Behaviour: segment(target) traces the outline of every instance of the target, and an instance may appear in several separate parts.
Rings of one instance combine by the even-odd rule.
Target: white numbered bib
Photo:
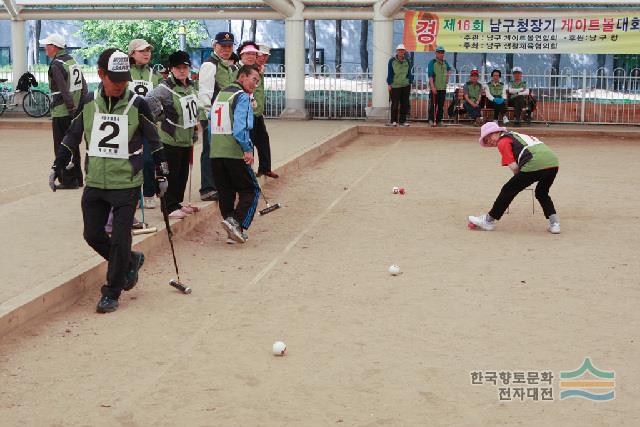
[[[128,138],[128,115],[121,115],[107,114],[95,112],[88,154],[94,157],[103,157],[119,159],[129,159]]]
[[[140,80],[134,80],[129,83],[129,90],[134,93],[140,96],[146,96],[149,92],[153,90],[153,85],[150,81]]]
[[[217,134],[228,135],[232,134],[232,126],[230,116],[230,107],[229,102],[214,102],[212,106],[211,113],[211,134]]]
[[[74,92],[82,89],[82,73],[80,65],[76,64],[69,66],[69,92]]]
[[[198,111],[197,100],[195,95],[188,95],[180,98],[180,103],[182,108],[183,116],[183,126],[185,129],[195,127],[198,121]]]

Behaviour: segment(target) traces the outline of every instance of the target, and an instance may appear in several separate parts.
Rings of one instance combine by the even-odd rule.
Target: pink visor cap
[[[259,50],[257,49],[252,45],[248,45],[244,47],[240,53],[240,55],[247,53],[259,53]]]
[[[500,127],[497,123],[493,122],[488,122],[481,127],[481,135],[479,139],[480,145],[484,147],[488,147],[486,146],[484,141],[485,137],[493,133],[507,131],[507,129],[503,127]]]

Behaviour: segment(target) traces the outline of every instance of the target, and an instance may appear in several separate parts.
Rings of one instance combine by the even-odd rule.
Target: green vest
[[[433,60],[434,82],[436,90],[446,90],[448,80],[447,76],[448,72],[446,59],[441,62],[437,60]]]
[[[525,81],[521,81],[518,83],[517,84],[514,80],[511,84],[511,87],[515,89],[525,89],[527,88],[527,84]]]
[[[261,116],[264,114],[265,104],[265,96],[264,79],[264,75],[260,73],[260,81],[258,85],[254,91],[253,96],[256,102],[256,106],[254,109],[254,116]]]
[[[77,72],[72,76],[70,76],[70,67],[77,64],[74,58],[68,55],[65,50],[60,50],[53,59],[52,64],[53,66],[53,60],[59,62],[63,67],[67,77],[65,84],[68,86],[63,89],[68,91],[71,78],[76,82],[82,82],[82,74]],[[70,114],[64,102],[54,106],[51,111],[51,117],[66,117]],[[82,94],[82,90],[81,88],[72,92],[71,93],[75,109],[78,107]],[[57,87],[50,74],[49,77],[49,82],[52,98],[62,89]],[[61,99],[61,95],[57,95],[59,99]],[[63,55],[67,59],[62,59]]]
[[[222,158],[243,159],[243,152],[240,146],[234,137],[232,133],[224,134],[220,134],[212,133],[211,138],[210,158]],[[229,106],[228,111],[230,128],[227,132],[231,132],[233,127],[233,119],[237,96],[244,91],[238,84],[234,83],[220,92],[214,102],[228,102]],[[211,128],[214,129],[215,123],[218,118],[212,107],[211,116]]]
[[[495,97],[502,97],[504,87],[504,83],[500,82],[499,83],[494,85],[493,81],[490,81],[487,85],[492,96]]]
[[[159,130],[159,135],[163,144],[180,147],[191,147],[193,144],[193,137],[196,127],[184,128],[185,119],[183,109],[181,105],[180,98],[189,95],[193,95],[197,97],[197,93],[191,80],[187,87],[177,84],[173,76],[171,76],[160,85],[172,91],[172,101],[170,106],[164,105],[165,118],[160,125]],[[196,105],[194,113],[196,117],[196,121],[198,121],[199,113]]]
[[[539,143],[535,145],[529,145],[525,137],[528,136],[514,132],[508,132],[512,137],[524,147],[522,151],[526,150],[533,156],[519,169],[523,172],[532,172],[551,168],[559,166],[559,160],[556,154],[544,143]],[[520,162],[517,157],[516,161],[520,166]],[[517,156],[519,157],[525,153],[521,153]],[[514,155],[516,154],[514,150]]]
[[[224,89],[230,85],[236,80],[238,67],[237,69],[235,66],[230,66],[223,60],[218,58],[218,61],[216,65],[216,70],[215,81],[219,91]],[[214,93],[214,99],[217,94],[218,93]]]
[[[159,73],[155,73],[148,64],[144,65],[139,65],[133,64],[130,69],[132,80],[140,80],[145,81],[151,83],[151,90],[157,86],[163,79],[163,78]],[[149,93],[144,91],[144,87],[134,92],[141,96],[145,96]]]
[[[410,65],[408,60],[401,61],[394,57],[392,61],[392,66],[394,73],[392,84],[391,83],[392,88],[400,88],[408,86],[410,84],[409,81],[408,76]]]
[[[478,83],[474,84],[470,81],[466,83],[467,93],[469,98],[475,103],[480,99],[481,90],[481,86],[480,83]]]
[[[139,187],[143,184],[142,167],[138,168],[138,172],[134,174],[133,166],[130,159],[119,159],[90,156],[87,153],[86,180],[86,186],[103,189],[123,189]],[[84,134],[87,152],[91,143],[92,132],[96,105],[101,113],[123,114],[133,95],[127,88],[124,94],[113,107],[107,106],[103,97],[96,91],[94,99],[83,106],[83,116]],[[128,125],[127,134],[129,143],[139,127],[139,113],[137,108],[132,105],[127,114]]]

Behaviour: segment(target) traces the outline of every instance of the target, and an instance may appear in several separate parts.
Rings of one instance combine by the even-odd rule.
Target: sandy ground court
[[[533,216],[528,192],[519,196],[494,232],[469,231],[465,216],[486,211],[511,172],[499,166],[498,151],[480,148],[475,137],[403,137],[363,135],[297,174],[282,177],[267,195],[285,207],[254,222],[247,245],[227,245],[218,222],[204,223],[175,243],[183,280],[195,290],[185,297],[166,284],[174,276],[169,247],[147,258],[138,286],[122,296],[120,310],[110,315],[95,315],[96,291],[69,309],[3,337],[0,343],[0,418],[2,425],[245,426],[305,426],[352,425],[356,426],[637,425],[640,421],[639,321],[640,267],[636,256],[640,237],[637,180],[638,142],[567,137],[544,138],[561,159],[560,172],[551,193],[562,221],[563,234],[549,235],[540,207]],[[600,369],[616,372],[615,401],[598,403],[581,399],[558,400],[558,380],[553,379],[555,401],[500,401],[495,385],[471,385],[472,371],[565,371],[577,369],[588,355]],[[287,342],[290,354],[281,358],[270,355],[271,344],[278,339]],[[396,262],[404,273],[392,278],[386,268]],[[390,194],[393,185],[407,188],[405,196]],[[76,204],[68,215],[81,216]]]

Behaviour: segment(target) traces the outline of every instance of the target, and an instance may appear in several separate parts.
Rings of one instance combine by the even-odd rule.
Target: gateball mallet
[[[161,203],[161,208],[166,227],[168,237],[172,253],[175,270],[177,279],[171,279],[169,283],[170,285],[185,294],[189,294],[192,292],[191,288],[182,283],[180,279],[178,267],[176,258],[175,251],[172,239],[173,235],[169,219],[166,205],[165,196],[160,197]]]

